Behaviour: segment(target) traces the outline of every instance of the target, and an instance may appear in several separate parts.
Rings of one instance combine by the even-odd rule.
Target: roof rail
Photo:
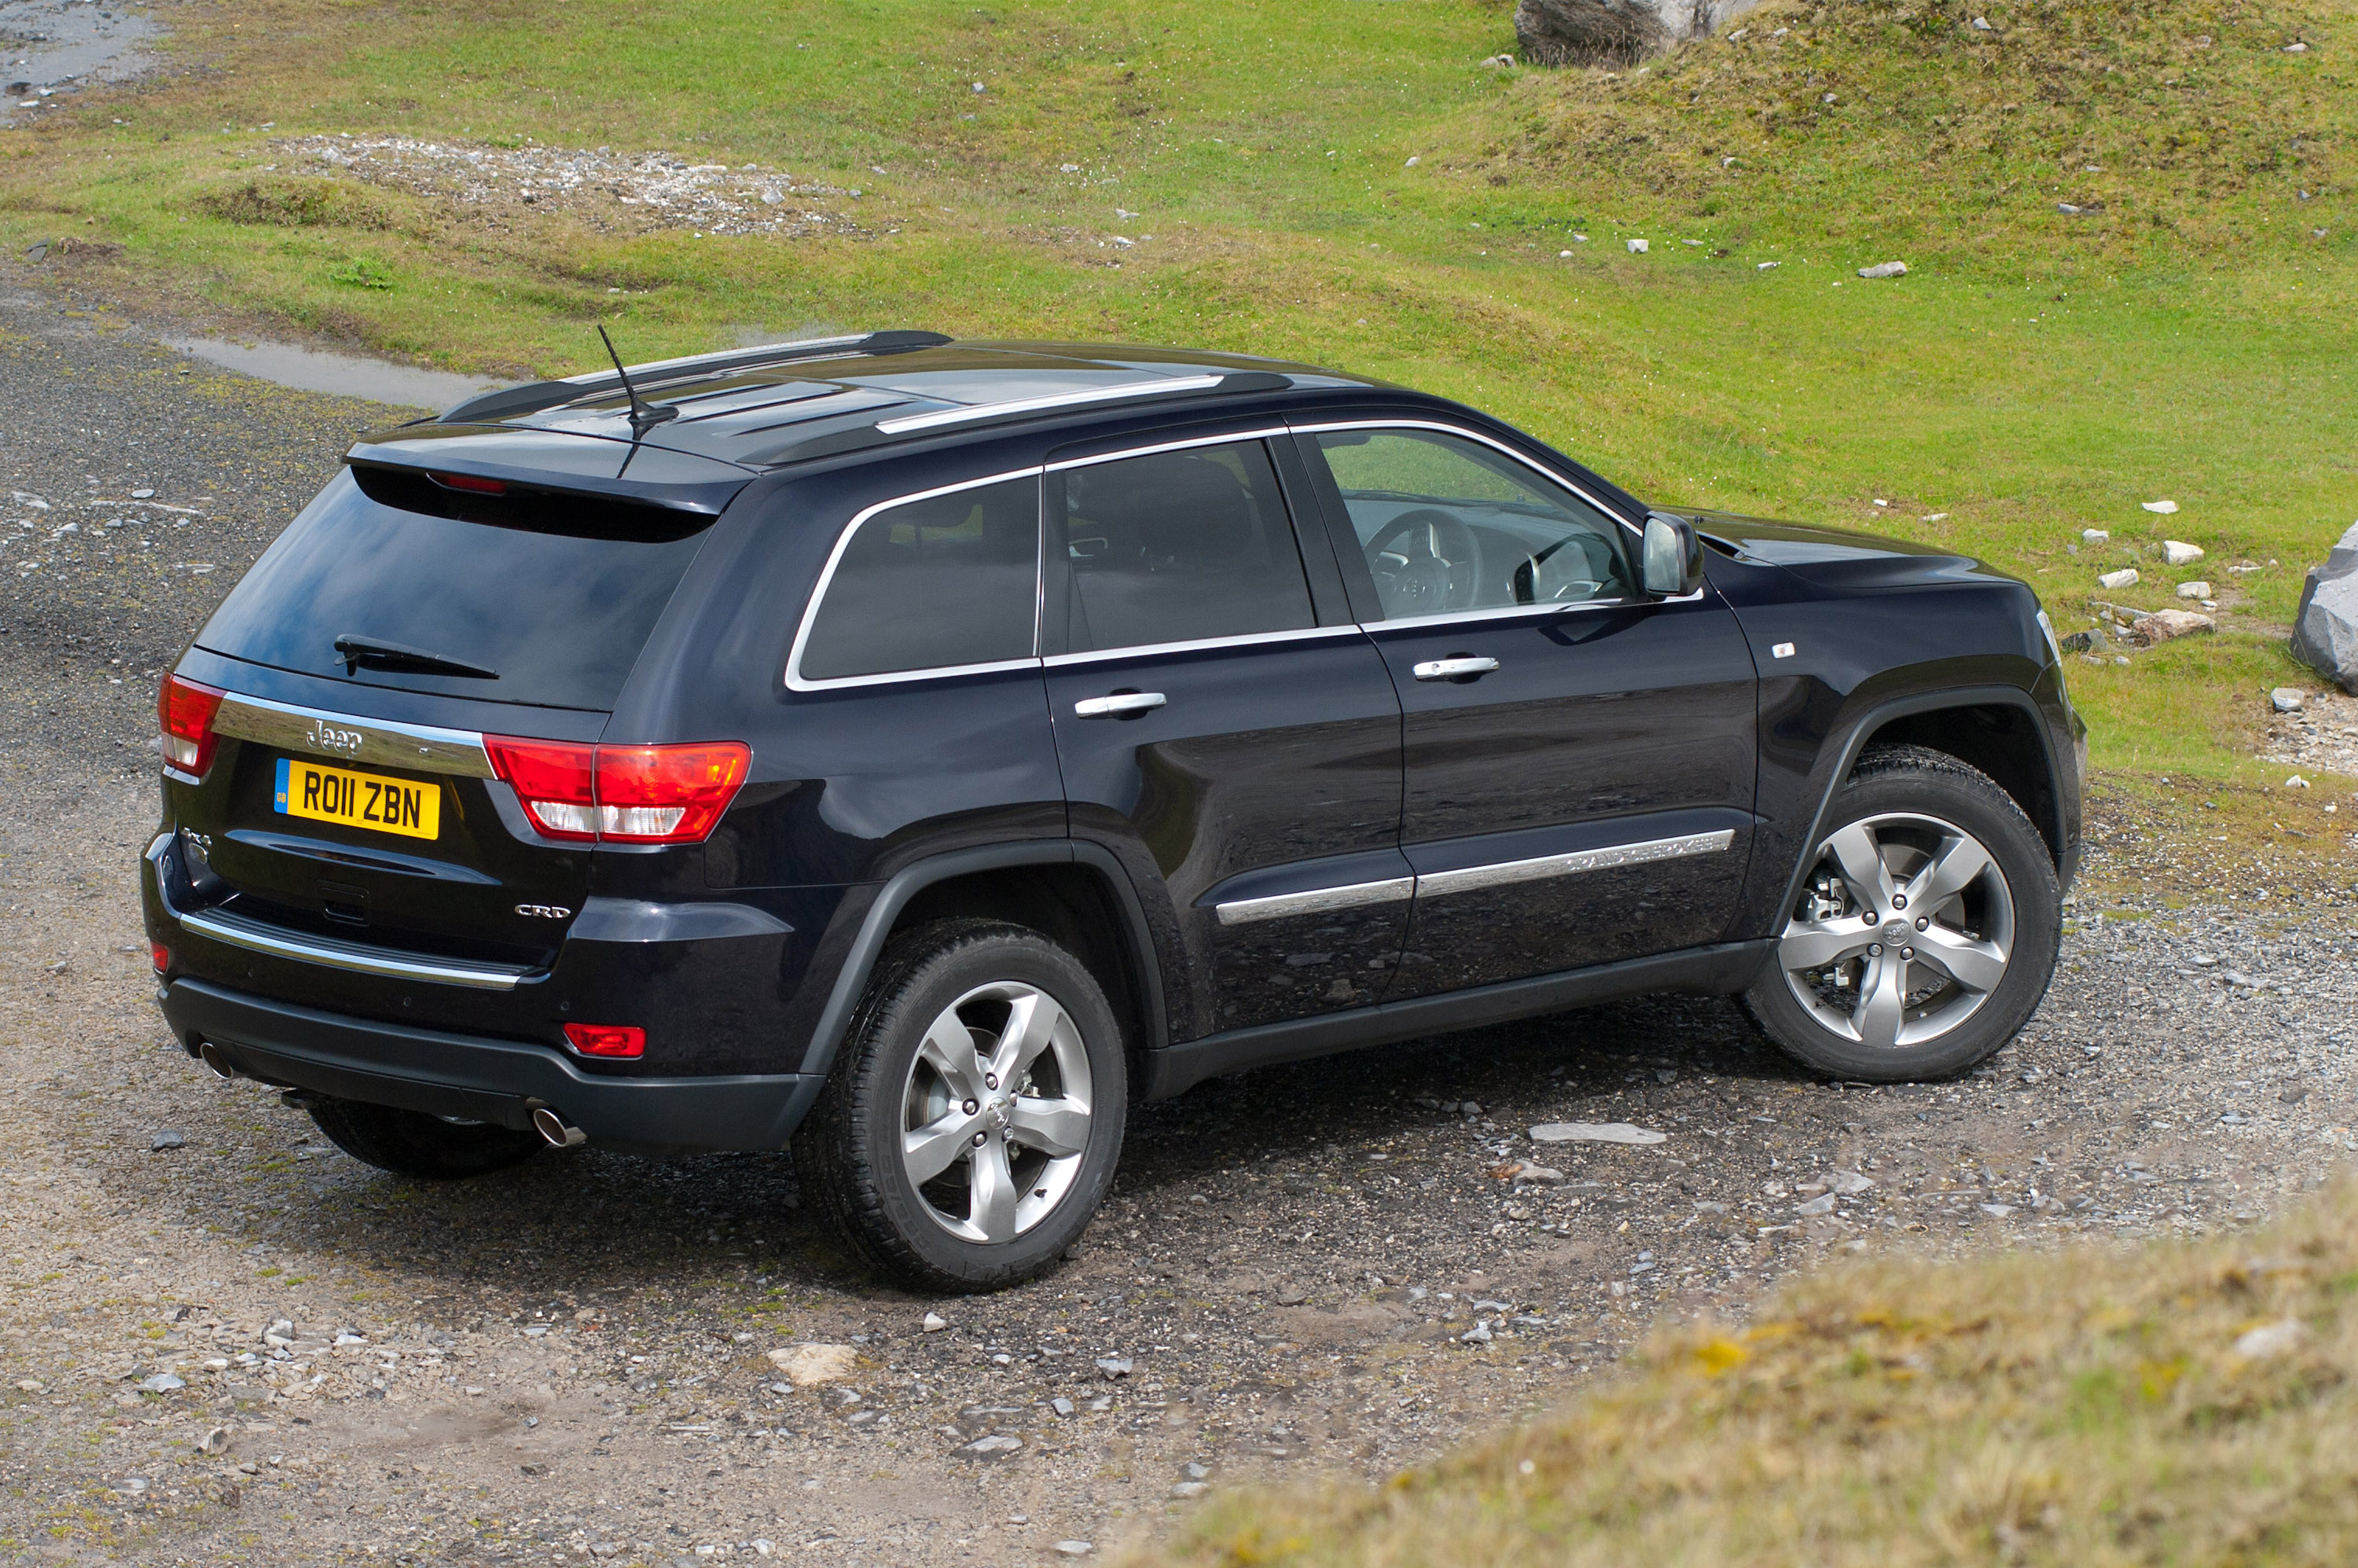
[[[1238,393],[1283,390],[1293,386],[1292,378],[1271,372],[1247,372],[1201,374],[946,409],[879,420],[873,428],[884,436],[898,436],[968,423],[1055,411],[1108,402],[1198,392]]]
[[[947,335],[922,330],[890,330],[873,332],[775,343],[746,349],[648,362],[630,367],[642,384],[675,379],[681,371],[702,375],[722,374],[768,364],[839,353],[892,354],[946,345],[956,341]],[[607,371],[496,389],[460,402],[436,416],[436,422],[447,424],[490,421],[535,412],[622,387],[621,376]]]

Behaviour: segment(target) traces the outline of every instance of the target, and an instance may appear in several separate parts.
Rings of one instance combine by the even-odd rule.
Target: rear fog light
[[[568,1022],[563,1026],[563,1032],[569,1045],[580,1054],[608,1058],[639,1058],[644,1054],[645,1033],[642,1027]]]
[[[171,954],[168,946],[160,942],[151,942],[150,948],[151,963],[155,972],[160,975],[168,973],[171,963]]]

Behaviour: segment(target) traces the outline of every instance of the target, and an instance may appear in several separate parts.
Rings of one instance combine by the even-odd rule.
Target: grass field
[[[56,242],[44,266],[89,294],[495,374],[559,372],[591,364],[598,319],[643,358],[827,325],[923,325],[968,335],[1156,340],[1306,357],[1460,395],[1531,427],[1652,498],[1876,528],[1957,544],[2030,579],[2067,631],[2084,622],[2097,571],[2136,563],[2144,583],[2104,599],[2148,609],[2174,601],[2158,540],[2195,541],[2225,608],[2221,636],[2074,670],[2100,767],[2250,788],[2277,772],[2249,762],[2267,687],[2302,677],[2281,647],[2304,568],[2358,514],[2358,452],[2350,442],[2358,210],[2352,188],[2358,13],[2296,0],[2029,0],[1996,10],[1910,0],[1765,7],[1724,38],[1637,71],[1539,72],[1481,63],[1513,44],[1505,0],[1412,0],[1325,7],[1184,0],[1145,5],[507,0],[465,8],[314,0],[175,6],[174,75],[0,133],[0,239]],[[364,182],[291,144],[350,132],[501,155],[595,148],[786,173],[824,221],[795,236],[713,234],[627,204],[546,206]],[[1906,259],[1906,279],[1867,283],[1856,267]]]
[[[2358,1392],[2346,1377],[2358,1337],[2358,1195],[2345,1188],[2266,1232],[2189,1245],[2014,1253],[1958,1266],[1895,1260],[1833,1270],[1787,1286],[1746,1330],[1691,1328],[1657,1336],[1617,1382],[1558,1415],[1489,1440],[1384,1487],[1216,1495],[1167,1548],[1133,1552],[1133,1568],[1444,1564],[1908,1568],[1933,1564],[2347,1563],[2358,1547]]]

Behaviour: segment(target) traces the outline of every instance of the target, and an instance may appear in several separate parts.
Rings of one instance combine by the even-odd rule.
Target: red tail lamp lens
[[[224,692],[174,675],[168,677],[159,689],[158,713],[164,760],[175,771],[201,779],[210,768],[218,738],[212,726]]]
[[[171,955],[168,946],[160,941],[151,941],[151,964],[156,973],[162,975],[168,971],[171,961]]]
[[[750,749],[740,742],[656,746],[599,746],[596,760],[596,792],[600,838],[612,842],[696,843],[707,838],[744,781],[750,763]]]
[[[485,736],[486,746],[497,774],[514,785],[534,826],[546,837],[568,840],[665,844],[699,843],[710,834],[744,781],[750,767],[750,748],[739,742],[608,746]]]
[[[548,838],[594,842],[597,831],[593,786],[595,747],[589,744],[521,739],[486,735],[483,741],[496,773],[514,787],[524,808],[535,828]]]
[[[504,495],[508,487],[504,481],[451,472],[429,472],[429,477],[437,483],[446,488],[467,492],[496,496]]]
[[[642,1027],[568,1022],[562,1027],[568,1043],[574,1050],[584,1055],[611,1058],[637,1058],[644,1055],[645,1032]]]

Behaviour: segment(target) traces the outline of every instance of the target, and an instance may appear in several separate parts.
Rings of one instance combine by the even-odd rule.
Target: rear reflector
[[[568,1022],[562,1027],[567,1041],[575,1051],[585,1055],[611,1058],[637,1058],[644,1055],[645,1033],[642,1027]]]
[[[162,753],[168,767],[200,780],[209,770],[218,738],[211,726],[224,694],[221,690],[172,675],[166,679],[158,693],[158,716],[162,737]]]
[[[151,963],[155,972],[160,975],[168,973],[171,961],[171,955],[168,946],[160,941],[151,941]]]
[[[701,742],[663,745],[594,745],[487,735],[483,741],[497,774],[514,786],[530,820],[544,836],[565,840],[667,844],[698,843],[708,836],[747,777],[751,750],[741,742]]]

